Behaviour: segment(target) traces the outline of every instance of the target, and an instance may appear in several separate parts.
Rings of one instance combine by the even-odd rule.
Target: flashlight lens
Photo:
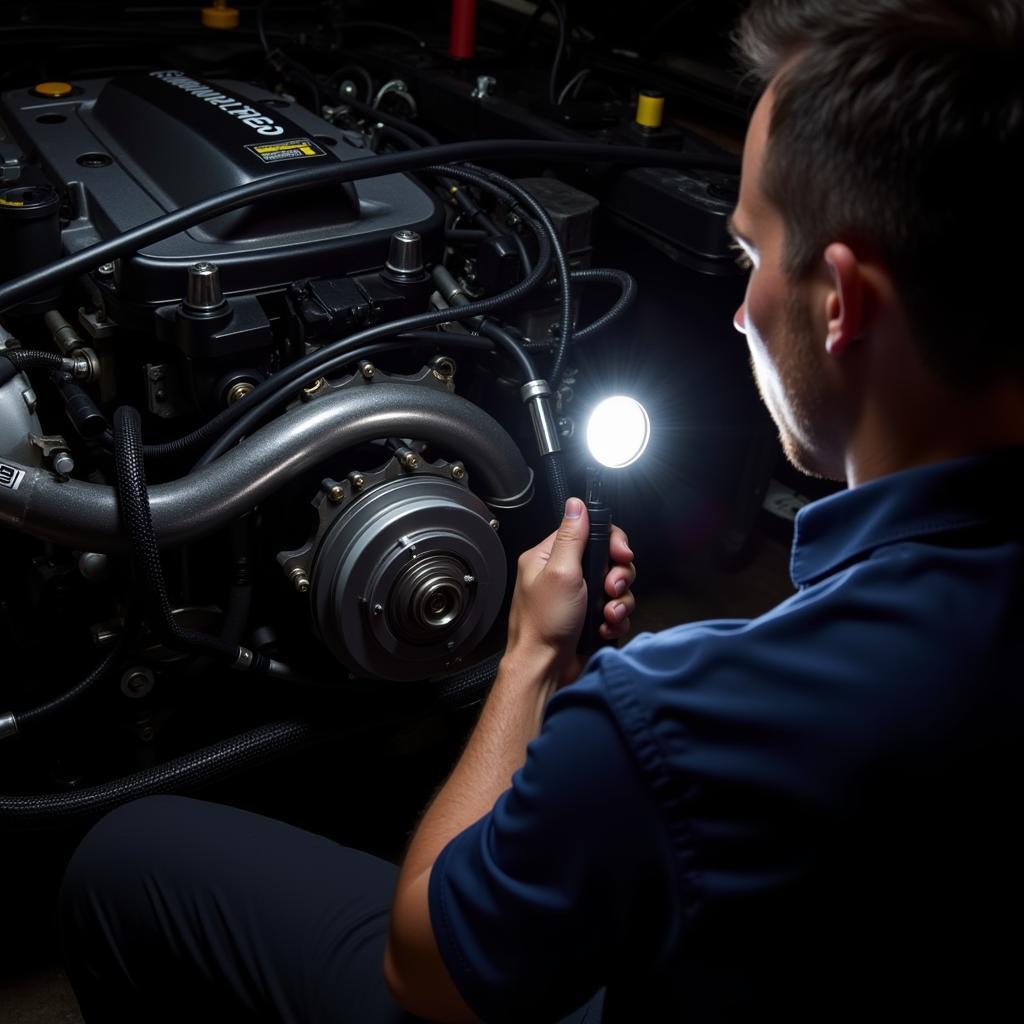
[[[588,447],[593,458],[601,464],[609,468],[622,468],[635,462],[646,448],[650,435],[650,420],[642,405],[634,399],[626,396],[615,396],[604,400],[594,410],[587,425],[586,438]]]

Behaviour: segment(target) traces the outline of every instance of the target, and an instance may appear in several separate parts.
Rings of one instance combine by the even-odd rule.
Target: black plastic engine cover
[[[75,216],[62,232],[65,251],[74,252],[173,210],[240,185],[317,162],[347,162],[372,156],[340,131],[308,111],[255,86],[236,81],[202,82],[174,69],[123,78],[74,82],[75,94],[61,100],[43,98],[26,89],[3,94],[4,120],[52,181],[68,190]],[[227,214],[145,248],[132,258],[121,261],[117,278],[117,306],[147,307],[181,299],[188,265],[202,259],[217,262],[224,291],[237,294],[279,289],[298,278],[347,276],[383,266],[391,233],[407,227],[423,234],[427,253],[441,244],[442,212],[431,195],[406,175],[391,175],[347,185],[328,186],[263,201]]]

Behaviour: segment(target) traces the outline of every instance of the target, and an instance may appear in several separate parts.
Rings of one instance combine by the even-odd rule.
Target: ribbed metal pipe
[[[471,474],[473,489],[493,509],[508,509],[526,505],[533,493],[533,475],[512,439],[492,417],[460,396],[411,385],[381,383],[330,393],[311,400],[277,418],[211,464],[176,481],[154,485],[149,490],[154,528],[160,546],[180,544],[208,535],[265,500],[293,478],[333,454],[371,440],[388,437],[412,437],[454,449]],[[0,524],[48,541],[94,551],[109,551],[127,546],[113,487],[72,480],[59,480],[50,472],[11,462],[14,472],[25,472],[16,488],[0,487]]]

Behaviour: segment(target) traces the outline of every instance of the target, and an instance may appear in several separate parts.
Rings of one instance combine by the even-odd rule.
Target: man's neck
[[[1024,379],[999,383],[976,393],[965,393],[940,385],[905,393],[900,403],[885,402],[867,403],[845,456],[847,485],[853,487],[901,470],[984,453],[1014,446],[1024,446]]]

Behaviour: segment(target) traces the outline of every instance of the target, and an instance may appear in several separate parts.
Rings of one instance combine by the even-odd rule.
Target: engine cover
[[[357,146],[358,136],[343,132],[306,110],[256,86],[237,81],[201,82],[176,69],[120,78],[76,82],[70,96],[57,100],[23,89],[2,94],[4,120],[26,150],[27,160],[38,162],[49,180],[68,193],[71,216],[62,233],[65,251],[74,252],[194,202],[250,182],[318,162],[346,163],[373,156]],[[420,232],[427,250],[440,245],[443,217],[435,199],[406,175],[392,175],[270,198],[222,216],[145,248],[117,268],[116,305],[146,307],[181,300],[188,265],[204,260],[217,263],[224,291],[235,294],[281,289],[295,279],[352,274],[384,266],[390,234],[403,228]]]

